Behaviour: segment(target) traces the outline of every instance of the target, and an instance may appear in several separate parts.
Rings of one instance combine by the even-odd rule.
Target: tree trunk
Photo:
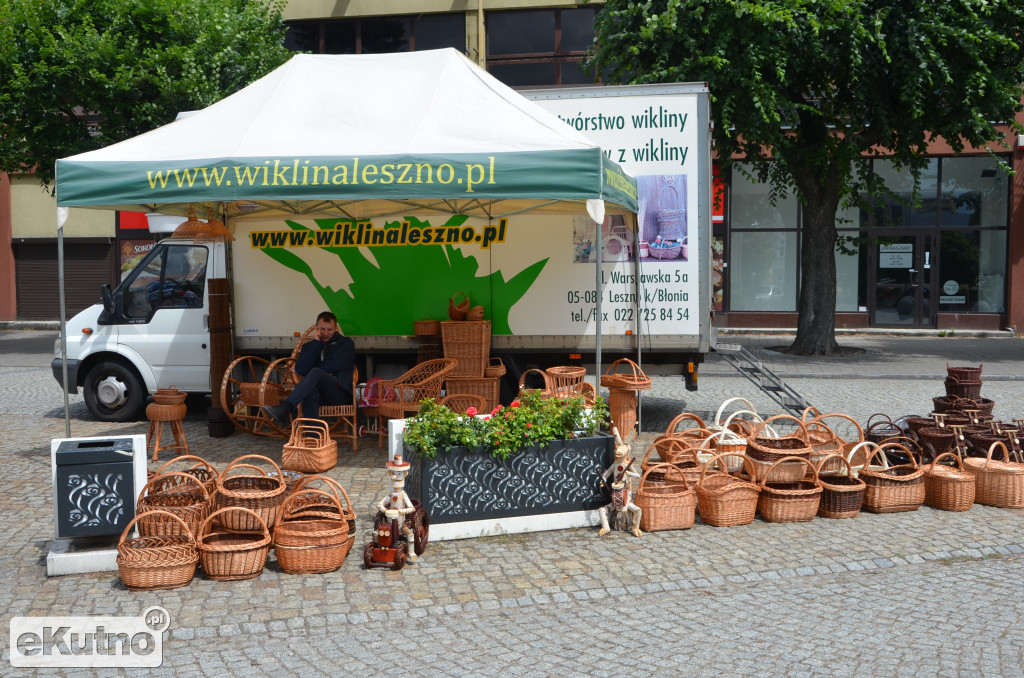
[[[837,234],[835,219],[840,197],[839,184],[834,181],[835,173],[824,184],[814,179],[822,175],[793,171],[794,177],[804,200],[801,246],[801,276],[798,306],[798,324],[796,337],[788,350],[792,353],[802,355],[828,355],[837,352],[838,347],[835,336],[836,274],[835,249]]]

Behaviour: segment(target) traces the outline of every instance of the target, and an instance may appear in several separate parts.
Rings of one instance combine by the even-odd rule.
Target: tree
[[[178,112],[202,108],[243,87],[287,60],[291,54],[283,45],[285,29],[281,2],[253,0],[21,0],[0,3],[0,171],[11,173],[33,168],[44,186],[52,182],[56,159],[109,145],[173,121]]]
[[[1021,130],[1014,117],[1022,110],[1024,7],[1018,0],[826,0],[608,0],[595,19],[595,42],[588,63],[614,82],[647,83],[685,81],[707,81],[711,93],[716,149],[724,166],[736,154],[745,155],[759,179],[771,181],[773,196],[795,190],[803,205],[803,220],[798,330],[790,352],[802,354],[828,354],[836,351],[835,329],[837,210],[841,204],[855,204],[862,192],[873,196],[883,189],[866,158],[890,155],[898,168],[921,172],[929,140],[942,137],[959,153],[967,145],[980,148],[1001,140],[1009,127]]]

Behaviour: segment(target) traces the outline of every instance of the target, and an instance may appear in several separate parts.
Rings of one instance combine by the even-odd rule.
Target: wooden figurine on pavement
[[[599,513],[602,527],[599,532],[600,537],[610,532],[608,512],[609,505],[614,509],[612,519],[617,529],[632,532],[636,537],[641,537],[642,533],[639,527],[642,515],[642,509],[631,501],[632,478],[640,478],[640,474],[631,468],[636,459],[629,456],[630,446],[622,441],[617,428],[613,427],[616,445],[614,463],[601,476],[606,483],[611,479],[611,504],[600,508]]]
[[[404,489],[406,476],[411,465],[403,460],[400,454],[396,454],[394,460],[386,463],[392,485],[392,491],[377,503],[378,513],[374,522],[373,541],[364,548],[364,564],[368,567],[383,567],[400,570],[406,561],[415,562],[426,546],[429,520],[425,510],[416,501],[409,498]]]

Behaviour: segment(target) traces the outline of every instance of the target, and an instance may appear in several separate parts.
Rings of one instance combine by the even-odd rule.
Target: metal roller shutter
[[[57,240],[15,242],[13,246],[15,256],[17,312],[18,318],[24,320],[56,320],[60,319],[57,255]],[[113,257],[113,246],[111,241],[78,243],[73,240],[65,240],[65,279],[66,313],[69,318],[85,308],[99,302],[101,285],[112,282]]]

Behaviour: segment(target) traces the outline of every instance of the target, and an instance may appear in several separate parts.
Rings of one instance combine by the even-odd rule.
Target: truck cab
[[[129,421],[141,417],[147,396],[159,388],[174,386],[186,392],[210,392],[209,296],[206,279],[225,276],[224,243],[165,240],[158,243],[134,269],[128,272],[115,290],[104,285],[101,303],[84,310],[67,322],[67,368],[69,393],[77,393],[81,387],[88,409],[101,421]],[[63,386],[63,369],[59,339],[51,366],[55,377]]]

